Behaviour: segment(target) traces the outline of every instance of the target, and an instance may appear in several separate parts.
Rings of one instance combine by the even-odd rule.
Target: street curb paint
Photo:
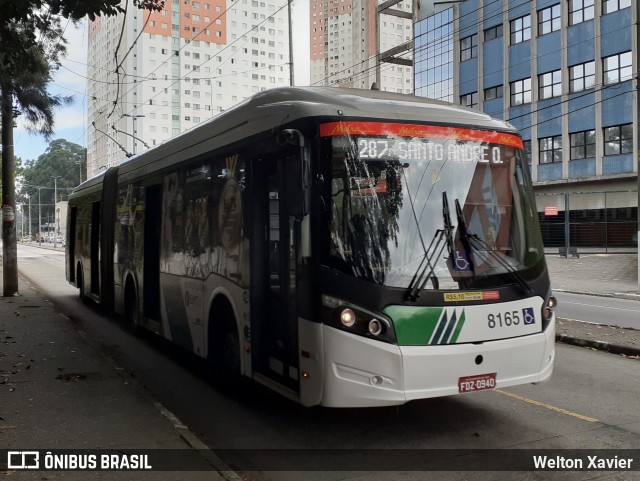
[[[556,334],[556,342],[557,342],[600,350],[614,354],[624,355],[629,357],[636,356],[640,357],[640,348],[637,348],[626,346],[595,340],[587,340],[576,338],[562,334]]]

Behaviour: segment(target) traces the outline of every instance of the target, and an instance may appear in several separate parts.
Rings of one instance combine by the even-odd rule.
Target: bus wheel
[[[220,372],[223,382],[228,383],[236,382],[240,376],[240,346],[237,331],[234,326],[228,325],[221,340],[220,363]]]
[[[124,314],[126,326],[136,337],[141,337],[142,333],[142,329],[140,325],[139,310],[137,294],[132,282],[128,282],[125,290],[124,309]]]
[[[79,298],[82,302],[86,303],[87,301],[84,284],[83,273],[82,269],[79,264],[77,268],[76,279],[76,285],[78,286],[79,292]]]
[[[209,366],[209,370],[212,380],[225,386],[230,386],[234,387],[240,378],[240,345],[236,329],[234,316],[229,314],[230,306],[218,305],[215,309],[221,322],[215,323],[212,318],[209,324],[210,328],[209,333],[209,346],[207,360]]]

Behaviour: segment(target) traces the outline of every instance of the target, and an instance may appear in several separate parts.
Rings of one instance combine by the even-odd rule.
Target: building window
[[[628,153],[633,153],[633,124],[625,124],[616,126],[604,128],[604,155],[612,155]]]
[[[526,155],[528,165],[531,165],[531,140],[523,140],[523,146],[525,157]]]
[[[604,69],[604,83],[609,84],[621,82],[630,79],[632,74],[632,56],[631,52],[625,52],[623,53],[617,54],[603,59]]]
[[[484,90],[484,96],[485,100],[491,100],[504,97],[503,96],[503,87],[504,86],[500,85],[499,86],[491,87]]]
[[[531,102],[531,79],[529,78],[524,79],[513,82],[510,83],[511,97],[511,106],[515,106]]]
[[[560,162],[563,160],[562,151],[562,135],[542,138],[539,139],[539,163],[542,164]]]
[[[515,19],[510,22],[511,40],[511,44],[516,44],[531,39],[531,25],[530,14],[522,17]]]
[[[570,159],[573,160],[589,158],[595,157],[596,153],[596,139],[595,130],[590,130],[586,131],[580,132],[570,134]]]
[[[560,96],[562,92],[561,77],[561,70],[545,73],[538,76],[539,86],[539,99],[545,99]]]
[[[569,67],[569,88],[571,93],[577,92],[594,87],[595,83],[595,61],[592,61]]]
[[[477,107],[478,103],[478,92],[474,92],[469,94],[463,95],[460,97],[460,101],[461,105],[468,107],[473,108]]]
[[[484,31],[484,39],[485,41],[489,41],[497,38],[501,38],[503,35],[503,28],[502,24],[489,28],[485,30]]]
[[[476,58],[478,54],[478,38],[477,33],[468,37],[461,39],[460,44],[461,61],[470,60],[468,59]]]
[[[538,34],[543,35],[561,29],[561,8],[560,3],[556,5],[552,6],[538,11]]]
[[[594,0],[569,0],[569,24],[574,25],[594,18]]]
[[[631,0],[603,0],[603,14],[608,14],[621,9],[631,7]]]

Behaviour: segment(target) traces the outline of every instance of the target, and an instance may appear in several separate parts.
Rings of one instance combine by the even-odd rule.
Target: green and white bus
[[[207,122],[84,182],[69,197],[66,268],[68,281],[79,288],[81,298],[88,298],[123,316],[133,329],[148,329],[206,359],[225,376],[247,376],[302,404],[338,407],[395,405],[418,399],[545,381],[551,376],[554,363],[555,320],[554,306],[523,142],[513,127],[477,111],[417,97],[370,90],[286,87],[262,92]]]

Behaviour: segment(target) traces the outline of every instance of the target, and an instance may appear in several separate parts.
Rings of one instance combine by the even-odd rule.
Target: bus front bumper
[[[459,394],[459,379],[463,377],[478,376],[495,373],[496,388],[547,381],[552,374],[555,354],[555,319],[552,319],[546,330],[540,333],[521,337],[473,344],[463,344],[439,346],[397,346],[362,337],[323,325],[325,379],[321,405],[329,407],[371,407],[403,404],[411,400]]]

